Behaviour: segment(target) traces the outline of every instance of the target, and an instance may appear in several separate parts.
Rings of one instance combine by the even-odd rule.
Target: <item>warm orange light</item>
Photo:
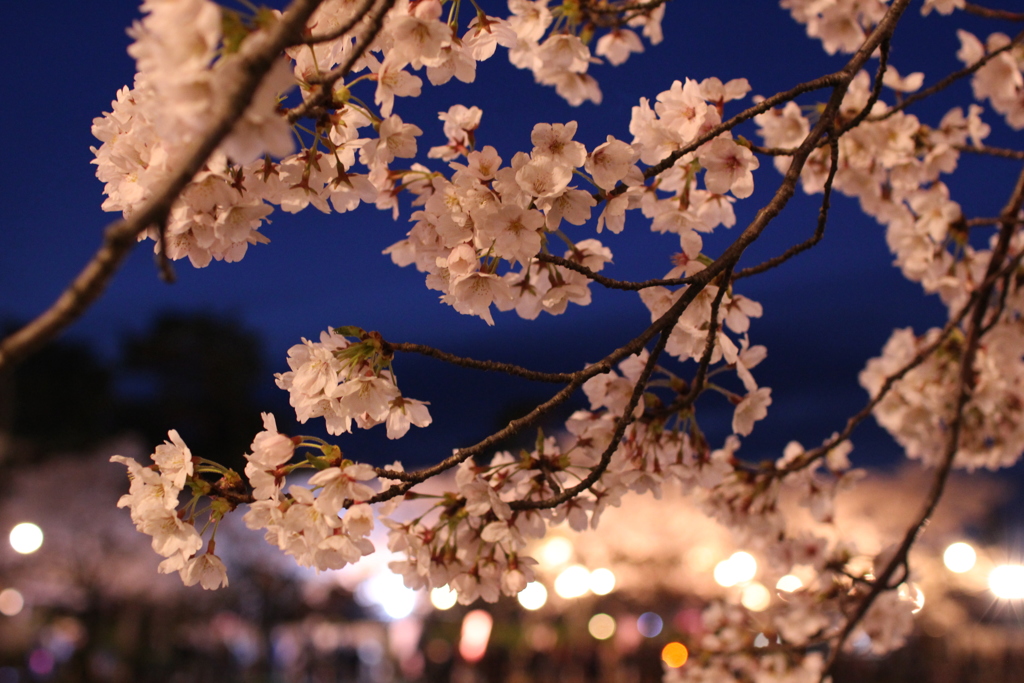
[[[662,649],[662,659],[670,668],[678,668],[683,666],[688,659],[688,650],[682,643],[676,642],[670,642]]]

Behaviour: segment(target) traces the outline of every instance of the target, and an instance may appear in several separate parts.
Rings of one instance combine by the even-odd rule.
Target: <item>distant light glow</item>
[[[715,567],[713,575],[715,582],[724,587],[731,587],[751,580],[757,573],[757,562],[748,552],[738,551],[727,559],[720,562]]]
[[[990,572],[988,581],[990,590],[998,598],[1006,600],[1017,600],[1024,599],[1024,566],[1014,564],[997,566]]]
[[[955,573],[965,573],[975,567],[977,559],[977,554],[974,548],[970,544],[963,542],[956,542],[947,547],[943,556],[943,560],[946,568]]]
[[[11,617],[18,615],[22,610],[24,606],[24,599],[20,592],[12,588],[7,588],[0,592],[0,613],[6,616]]]
[[[763,632],[758,634],[753,642],[754,647],[759,648],[763,648],[769,645],[770,641]]]
[[[593,616],[588,623],[588,630],[592,637],[599,640],[605,640],[614,635],[616,628],[616,623],[614,618],[607,614],[599,613]]]
[[[417,592],[405,586],[402,576],[386,571],[372,576],[359,585],[356,592],[357,596],[362,604],[374,604],[391,620],[401,619],[411,614],[415,607],[418,599]]]
[[[776,585],[776,588],[781,591],[788,592],[793,592],[803,587],[803,583],[799,577],[791,574],[787,574],[779,579]]]
[[[548,593],[544,585],[539,582],[529,582],[526,586],[518,595],[518,600],[522,607],[528,610],[536,610],[541,608],[547,603]]]
[[[30,654],[28,662],[29,668],[36,676],[43,677],[47,676],[52,673],[55,663],[53,655],[44,649],[36,649]]]
[[[771,595],[768,589],[762,584],[758,582],[753,582],[743,588],[741,599],[741,604],[748,609],[755,612],[763,611],[768,608],[771,602]]]
[[[616,578],[614,574],[611,570],[604,568],[599,568],[590,573],[589,582],[589,587],[590,591],[597,595],[606,595],[610,593],[614,590],[616,583]]]
[[[547,567],[554,568],[567,564],[572,556],[573,550],[573,545],[568,539],[558,536],[554,536],[547,540],[540,549],[540,560],[543,565]]]
[[[662,649],[661,657],[665,664],[671,668],[679,668],[683,666],[688,659],[688,650],[682,643],[676,642],[670,642]]]
[[[556,579],[554,585],[554,589],[557,595],[564,599],[578,598],[584,595],[589,591],[590,585],[590,573],[586,568],[581,565],[571,565],[561,572]]]
[[[493,624],[493,619],[487,611],[477,609],[467,613],[463,619],[459,647],[459,653],[465,661],[473,663],[482,659],[486,651]]]
[[[663,628],[663,619],[657,614],[652,612],[648,612],[641,615],[637,620],[637,629],[643,637],[653,638],[660,634]]]
[[[925,597],[923,592],[917,584],[912,582],[906,582],[899,585],[898,590],[898,595],[901,600],[912,602],[915,606],[911,613],[915,614],[921,611],[925,603]]]
[[[9,541],[12,548],[17,552],[21,554],[30,554],[38,550],[41,546],[43,542],[43,533],[39,526],[33,523],[28,522],[24,522],[16,525],[11,531],[9,537]]]
[[[458,597],[456,592],[447,586],[441,586],[431,590],[430,595],[430,602],[437,610],[447,610],[454,606],[457,602]]]

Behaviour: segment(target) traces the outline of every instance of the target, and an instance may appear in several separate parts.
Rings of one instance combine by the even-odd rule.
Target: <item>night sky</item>
[[[494,328],[441,304],[413,268],[398,269],[380,252],[407,232],[408,204],[398,222],[368,206],[349,214],[325,216],[311,208],[295,217],[276,210],[263,231],[273,243],[252,248],[240,264],[216,263],[201,271],[178,261],[176,285],[159,281],[148,241],[134,251],[101,300],[65,334],[114,357],[125,335],[143,330],[159,310],[204,311],[232,320],[261,335],[267,370],[260,395],[263,406],[278,408],[287,397],[274,387],[271,373],[285,370],[286,348],[331,326],[354,325],[381,332],[388,340],[426,343],[454,352],[556,370],[576,370],[630,339],[650,322],[636,294],[593,289],[594,304],[531,322],[498,313]],[[131,1],[64,2],[8,4],[0,32],[7,106],[2,111],[7,170],[1,191],[5,208],[0,224],[0,320],[25,320],[45,309],[95,251],[104,226],[117,216],[101,212],[102,190],[92,165],[90,125],[134,74],[125,28],[138,13]],[[944,321],[944,308],[893,269],[881,228],[849,199],[837,196],[825,238],[819,246],[768,275],[743,281],[736,290],[764,304],[765,316],[751,325],[751,342],[768,346],[768,358],[754,373],[760,384],[773,387],[773,406],[740,452],[750,459],[775,458],[790,438],[812,447],[840,427],[868,398],[855,379],[867,359],[878,354],[893,328],[911,325],[919,332]],[[666,13],[665,41],[619,67],[592,66],[605,96],[602,106],[569,107],[551,89],[534,86],[531,73],[511,67],[503,50],[479,66],[475,85],[424,86],[423,98],[397,100],[395,112],[424,129],[420,150],[445,142],[435,114],[456,103],[481,106],[484,113],[476,144],[495,146],[507,164],[515,150],[528,150],[533,123],[580,121],[577,138],[592,148],[610,134],[628,141],[629,108],[686,77],[748,78],[754,94],[768,95],[840,67],[845,58],[828,56],[775,2],[751,3],[673,2]],[[398,358],[396,368],[406,396],[432,401],[435,426],[387,444],[381,429],[357,439],[343,438],[357,457],[380,462],[400,457],[416,464],[435,460],[480,438],[555,389],[446,367],[424,358]],[[928,85],[958,67],[956,28],[962,26],[983,37],[1005,26],[967,16],[920,18],[915,4],[897,31],[890,61],[904,74],[921,69]],[[605,274],[622,279],[660,277],[669,269],[677,237],[651,234],[639,212],[630,212],[623,234],[600,236],[616,256]],[[963,158],[958,173],[946,180],[968,217],[997,215],[1017,174],[1017,162]],[[777,253],[812,234],[820,198],[799,194],[740,262],[745,267]],[[762,158],[754,196],[736,203],[738,225],[705,239],[705,252],[716,256],[776,189],[782,177]],[[898,461],[899,448],[871,422],[854,435],[856,462],[876,465]],[[950,107],[969,105],[969,85],[964,81],[915,112],[934,125]],[[723,401],[709,396],[706,428],[719,443],[731,417]],[[989,144],[1021,147],[1020,140],[989,111],[983,117],[994,129]],[[593,235],[593,223],[568,233],[579,240]],[[727,106],[727,117],[750,103],[750,98]],[[757,141],[752,123],[736,132]]]

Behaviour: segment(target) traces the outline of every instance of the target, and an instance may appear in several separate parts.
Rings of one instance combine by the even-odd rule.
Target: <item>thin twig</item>
[[[571,382],[579,376],[582,371],[570,373],[549,373],[536,371],[509,363],[487,360],[479,360],[455,355],[426,345],[411,343],[393,343],[382,340],[382,347],[386,353],[396,351],[410,353],[417,353],[459,366],[481,370],[500,372],[534,381],[561,383]]]
[[[348,74],[357,60],[363,55],[383,27],[385,17],[395,4],[396,0],[382,0],[380,6],[370,19],[370,23],[366,31],[357,41],[353,50],[345,62],[317,80],[316,84],[320,89],[301,104],[289,110],[286,117],[289,123],[293,123],[315,111],[333,102],[334,97],[333,88],[334,84]]]
[[[887,119],[917,102],[927,98],[951,85],[961,78],[971,75],[997,56],[1011,49],[1024,39],[1024,31],[1013,38],[1011,42],[1004,46],[993,51],[973,64],[950,74],[932,86],[911,95],[884,113],[877,116],[868,117],[870,121],[881,121]]]
[[[966,3],[964,9],[967,13],[986,18],[1005,20],[1015,22],[1024,22],[1024,13],[998,9],[993,9],[972,3]]]
[[[805,241],[789,248],[782,254],[757,265],[743,269],[736,274],[734,279],[740,279],[761,273],[776,267],[787,261],[791,258],[817,245],[823,237],[829,212],[832,187],[838,166],[839,157],[838,140],[830,134],[829,138],[830,150],[830,167],[827,179],[824,185],[823,198],[819,211],[817,224],[814,234]]]
[[[993,147],[981,145],[982,146],[964,145],[952,145],[953,149],[961,152],[965,152],[974,154],[994,156],[1004,158],[1016,160],[1024,160],[1024,151]]]
[[[658,286],[675,286],[688,284],[692,281],[693,277],[664,279],[654,279],[638,282],[617,280],[603,276],[576,262],[550,254],[540,253],[535,257],[538,261],[557,265],[582,274],[588,278],[608,288],[631,291],[636,291]]]

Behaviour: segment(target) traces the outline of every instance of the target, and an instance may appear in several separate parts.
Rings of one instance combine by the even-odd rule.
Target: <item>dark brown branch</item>
[[[635,291],[658,286],[676,286],[690,283],[693,278],[654,279],[638,282],[617,280],[603,276],[597,273],[583,265],[567,259],[549,254],[541,253],[535,257],[539,262],[549,263],[575,271],[608,288],[631,291]]]
[[[993,9],[972,3],[966,3],[964,9],[967,13],[987,18],[1017,22],[1024,22],[1024,13],[998,9]]]
[[[383,341],[382,348],[386,353],[395,351],[425,355],[454,365],[481,370],[500,372],[534,381],[558,383],[568,383],[577,378],[583,371],[568,373],[548,373],[536,371],[509,363],[487,360],[480,360],[458,356],[426,345],[410,343],[394,343]]]
[[[724,296],[733,279],[732,266],[725,273],[719,286],[719,290],[712,303],[707,337],[704,351],[700,360],[688,393],[679,402],[678,410],[689,408],[693,404],[705,387],[708,369],[713,355],[718,329],[718,317]]]
[[[787,249],[784,253],[755,266],[743,269],[735,275],[735,279],[740,279],[761,273],[776,267],[787,261],[791,258],[817,245],[823,237],[829,212],[832,187],[838,166],[839,157],[838,140],[830,135],[829,139],[830,149],[830,167],[823,191],[823,199],[819,212],[817,224],[814,234],[803,242]]]
[[[969,227],[975,227],[991,225],[1000,225],[1006,219],[999,217],[977,217],[979,218],[965,219],[964,224]],[[1019,225],[1024,223],[1024,218],[1018,218],[1014,221]]]
[[[965,152],[974,154],[994,156],[1004,158],[1016,160],[1024,160],[1024,151],[986,146],[954,145],[953,148],[961,152]]]
[[[78,318],[101,295],[112,277],[136,243],[138,235],[150,227],[164,222],[179,194],[191,181],[249,106],[254,92],[283,49],[299,40],[306,21],[322,0],[295,0],[278,22],[265,30],[252,34],[243,42],[238,54],[225,63],[221,78],[224,94],[214,101],[208,131],[189,146],[180,168],[155,188],[152,197],[139,206],[129,218],[113,223],[106,228],[101,246],[56,302],[33,321],[0,342],[0,370],[7,368],[56,336]]]

